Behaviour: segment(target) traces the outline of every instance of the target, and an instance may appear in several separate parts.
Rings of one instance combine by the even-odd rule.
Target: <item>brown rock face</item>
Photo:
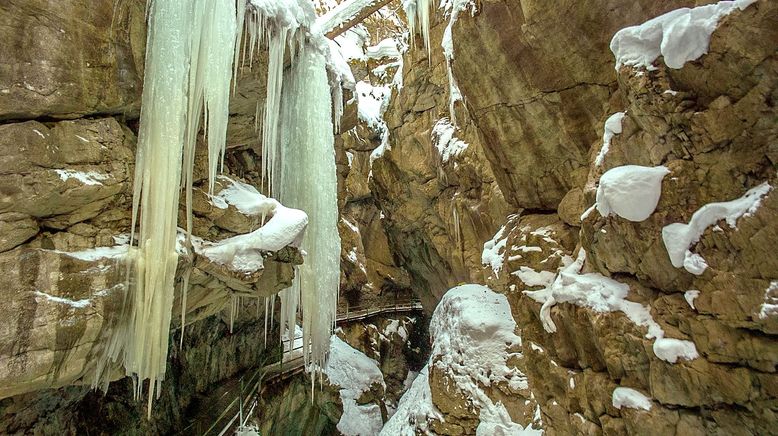
[[[495,271],[446,260],[446,254],[459,246],[453,237],[445,248],[426,235],[423,223],[439,221],[442,215],[431,204],[456,203],[454,192],[434,189],[435,181],[454,178],[458,170],[444,165],[440,175],[430,163],[420,118],[430,112],[445,113],[447,101],[429,90],[446,87],[444,67],[434,61],[429,65],[406,63],[406,87],[392,103],[387,118],[394,134],[392,149],[374,163],[374,182],[381,207],[389,219],[389,237],[413,277],[444,293],[448,281],[468,276],[508,295],[523,340],[522,359],[515,363],[527,377],[547,434],[776,434],[775,408],[778,341],[775,315],[768,314],[778,276],[772,248],[778,240],[777,196],[772,189],[755,210],[737,220],[736,229],[722,220],[706,229],[689,250],[703,257],[708,266],[700,276],[672,266],[661,232],[670,223],[688,223],[705,204],[735,200],[762,183],[776,184],[778,57],[778,3],[763,0],[721,19],[706,54],[678,69],[669,69],[660,57],[653,72],[626,67],[618,71],[608,46],[614,32],[674,9],[712,3],[685,1],[641,2],[584,2],[478,1],[476,14],[463,13],[453,28],[454,55],[453,70],[464,98],[460,136],[472,131],[483,157],[476,173],[492,177],[514,214],[504,221],[491,211],[489,218],[506,226],[499,234],[501,267]],[[653,337],[623,314],[559,301],[549,310],[557,332],[548,332],[541,321],[541,305],[522,292],[543,289],[558,278],[560,287],[569,284],[557,271],[578,256],[580,250],[586,258],[581,274],[598,274],[630,286],[627,300],[644,306],[668,338],[689,341],[699,356],[671,363],[656,356]],[[595,211],[582,220],[581,215],[594,202],[597,184],[604,172],[623,165],[666,166],[671,172],[664,178],[659,206],[644,222],[632,222],[615,215],[604,217]],[[456,397],[450,383],[432,374],[430,380],[435,403],[446,415],[446,427],[432,427],[439,433],[469,433],[477,416],[461,412],[468,399]],[[622,134],[615,135],[600,167],[593,162],[602,145],[604,120],[617,111],[626,112]],[[616,387],[630,387],[648,396],[652,409],[615,408],[612,395]],[[494,236],[498,223],[472,247],[479,248]],[[524,411],[513,420],[529,422],[531,412]]]
[[[136,118],[139,112],[146,37],[145,27],[145,2],[141,0],[67,0],[52,2],[41,0],[26,1],[7,1],[0,5],[0,37],[4,42],[0,48],[0,58],[4,59],[0,67],[0,119],[27,119],[41,117],[72,118],[95,114],[123,114]]]
[[[620,29],[693,2],[678,0],[655,2],[612,1],[607,4],[597,1],[564,0],[551,7],[543,0],[504,1],[500,0],[478,1],[478,12],[472,17],[465,12],[454,28],[454,74],[465,97],[469,112],[480,132],[484,150],[507,201],[515,208],[555,210],[568,191],[584,183],[588,169],[589,148],[600,138],[602,116],[616,87],[613,66],[614,62],[608,46],[613,34]]]
[[[402,90],[394,94],[385,117],[389,128],[389,148],[384,155],[373,162],[372,188],[384,218],[391,247],[411,274],[416,292],[430,312],[445,291],[461,282],[480,281],[481,250],[484,241],[490,239],[510,210],[495,180],[481,144],[478,128],[459,105],[456,117],[460,126],[453,135],[469,145],[462,152],[444,159],[441,149],[445,146],[432,131],[438,122],[449,117],[448,108],[449,91],[445,59],[441,51],[433,48],[430,60],[425,50],[412,50],[405,54]],[[431,29],[432,43],[436,48],[442,39],[447,22],[437,16]]]

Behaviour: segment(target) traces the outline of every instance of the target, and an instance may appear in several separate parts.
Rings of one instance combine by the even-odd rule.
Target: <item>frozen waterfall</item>
[[[283,204],[306,211],[310,220],[301,246],[307,253],[304,264],[298,268],[300,280],[282,296],[282,316],[295,313],[293,307],[299,296],[303,321],[303,344],[311,344],[304,354],[307,366],[321,370],[326,362],[330,337],[335,321],[340,272],[340,239],[338,231],[337,186],[330,87],[323,53],[319,48],[308,47],[301,54],[285,79],[282,101],[281,126],[281,172],[278,179],[278,195]],[[294,332],[294,322],[290,319],[289,330]]]

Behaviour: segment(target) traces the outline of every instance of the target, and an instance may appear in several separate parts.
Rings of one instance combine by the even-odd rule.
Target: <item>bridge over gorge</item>
[[[249,416],[264,388],[271,384],[280,383],[304,372],[304,361],[302,353],[302,344],[294,344],[292,349],[284,352],[282,361],[265,365],[238,378],[234,378],[222,384],[208,396],[208,403],[203,406],[193,419],[179,434],[220,435],[232,434],[241,423],[241,416]],[[407,313],[422,312],[423,308],[419,301],[406,301],[374,307],[353,307],[337,315],[336,325],[343,325],[368,319],[376,316]]]

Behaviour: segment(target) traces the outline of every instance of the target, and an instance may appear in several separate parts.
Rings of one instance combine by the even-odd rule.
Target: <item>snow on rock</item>
[[[648,167],[633,165],[626,165],[611,169],[601,176],[596,195],[596,202],[594,206],[601,215],[605,217],[613,213],[632,222],[641,222],[648,218],[654,211],[661,195],[662,179],[670,172],[665,166]],[[583,214],[582,219],[586,218],[593,208],[591,208]]]
[[[366,47],[367,43],[370,39],[370,34],[362,24],[352,27],[352,28],[335,38],[335,40],[343,57],[347,62],[352,60],[363,61],[367,61]]]
[[[628,285],[596,273],[580,274],[586,255],[584,249],[580,249],[578,257],[574,262],[562,267],[553,282],[543,290],[523,292],[532,299],[542,304],[540,318],[545,330],[551,333],[556,332],[557,328],[551,316],[551,308],[558,303],[568,303],[587,308],[599,313],[605,313],[618,311],[623,313],[635,324],[647,328],[646,339],[656,339],[653,349],[655,354],[659,359],[675,364],[679,359],[690,360],[699,357],[694,342],[665,338],[665,332],[653,318],[648,307],[626,299],[630,290]]]
[[[689,290],[684,293],[684,297],[686,301],[693,310],[696,310],[694,303],[694,301],[698,296],[699,298],[700,291],[698,290]]]
[[[106,174],[102,174],[95,171],[84,172],[72,170],[64,170],[58,169],[54,171],[57,173],[61,180],[66,181],[70,179],[74,179],[77,180],[83,184],[91,186],[102,185],[102,181],[110,177]]]
[[[356,82],[356,90],[358,102],[358,110],[359,118],[372,128],[379,128],[384,124],[383,119],[383,115],[388,105],[391,91],[389,86],[374,86],[367,82],[363,81]]]
[[[432,138],[435,145],[443,162],[448,162],[451,158],[455,158],[468,148],[468,144],[454,136],[456,128],[447,118],[443,118],[437,121],[432,131]]]
[[[394,414],[385,424],[380,433],[381,436],[416,436],[416,428],[423,432],[428,432],[429,422],[433,420],[443,420],[443,416],[433,403],[429,382],[429,367],[425,365],[418,375],[414,378],[410,387],[400,400],[397,409]]]
[[[778,315],[778,280],[771,281],[771,282],[767,289],[765,290],[764,303],[761,304],[759,315],[760,319],[765,319],[771,316]]]
[[[653,352],[661,360],[671,363],[676,363],[679,359],[692,360],[699,357],[695,344],[690,341],[668,338],[657,338],[653,345]]]
[[[345,0],[320,17],[316,19],[312,29],[314,33],[319,33],[326,34],[341,27],[358,16],[361,11],[379,2],[379,0]],[[276,0],[265,0],[268,1],[278,1]]]
[[[340,387],[340,394],[343,405],[343,413],[337,425],[337,429],[346,436],[366,436],[378,434],[383,425],[380,408],[377,404],[357,405],[357,400],[364,392],[369,391],[372,385],[377,384],[385,388],[383,376],[376,362],[350,346],[333,334],[330,341],[329,359],[324,370],[330,382]]]
[[[95,261],[103,259],[119,259],[124,257],[128,254],[129,247],[129,243],[125,243],[110,247],[99,247],[73,252],[55,251],[55,252],[74,258],[85,261]]]
[[[272,216],[262,227],[248,234],[239,235],[216,242],[202,241],[196,249],[198,253],[217,263],[229,266],[235,270],[248,273],[256,271],[264,266],[262,252],[277,251],[289,245],[297,245],[301,240],[308,222],[308,215],[300,210],[288,208],[271,198],[267,198],[250,185],[223,177],[231,183],[227,188],[221,190],[214,198],[235,207],[242,213],[249,216],[261,216],[263,221],[268,216]]]
[[[624,407],[628,408],[645,410],[647,411],[651,409],[652,405],[651,399],[640,392],[631,388],[619,387],[614,390],[612,396],[612,403],[615,408],[620,409]]]
[[[708,52],[711,35],[716,29],[720,19],[738,9],[743,10],[757,0],[736,0],[734,1],[721,1],[717,3],[693,8],[683,8],[672,11],[641,24],[623,29],[616,33],[612,39],[610,47],[616,59],[616,69],[618,70],[624,65],[635,67],[643,67],[649,70],[655,70],[653,63],[660,55],[664,57],[665,64],[670,68],[679,69],[687,62],[695,60]]]
[[[515,368],[506,366],[508,358],[521,355],[507,351],[511,346],[521,345],[521,338],[515,334],[516,324],[511,315],[510,308],[506,297],[480,285],[463,285],[451,289],[444,295],[432,316],[430,323],[430,334],[433,342],[431,356],[428,364],[414,382],[410,390],[403,397],[396,413],[385,426],[381,435],[414,435],[417,428],[425,432],[428,419],[443,419],[432,403],[429,393],[428,375],[431,365],[455,383],[457,387],[480,413],[477,435],[519,434],[540,434],[539,430],[525,429],[513,422],[502,404],[489,398],[482,388],[505,382],[515,389],[526,389],[528,385],[525,376]]]
[[[396,41],[394,38],[386,38],[379,42],[377,45],[368,47],[366,51],[367,58],[379,60],[383,58],[399,58],[401,54]]]
[[[507,241],[508,233],[505,225],[503,225],[496,233],[494,237],[490,240],[485,242],[482,254],[482,264],[490,266],[496,278],[499,277],[499,273],[502,269],[504,260],[504,253]]]
[[[545,287],[550,285],[556,277],[556,274],[550,271],[537,271],[531,268],[525,266],[521,266],[520,269],[511,273],[517,277],[526,285],[532,287],[537,286],[541,286]]]
[[[74,300],[62,297],[55,296],[42,292],[38,291],[34,291],[34,295],[37,297],[40,297],[47,301],[58,304],[63,304],[72,308],[85,308],[89,306],[91,302],[91,299]]]
[[[747,191],[745,195],[732,201],[706,204],[694,213],[688,224],[680,223],[675,223],[665,226],[662,231],[663,240],[672,264],[675,268],[683,267],[689,272],[696,275],[702,274],[707,267],[705,260],[699,255],[691,251],[691,247],[698,242],[701,236],[708,227],[715,225],[718,221],[723,220],[732,228],[736,228],[737,220],[744,216],[751,216],[759,207],[762,200],[773,188],[766,182]]]
[[[595,166],[602,166],[606,154],[608,153],[611,141],[614,136],[622,133],[622,123],[626,114],[623,112],[617,112],[609,117],[606,121],[604,127],[603,144],[595,160]]]

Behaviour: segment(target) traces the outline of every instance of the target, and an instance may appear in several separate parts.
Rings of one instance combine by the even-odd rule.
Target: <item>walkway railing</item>
[[[303,346],[301,345],[283,353],[283,356],[293,356],[296,351],[300,351],[299,355],[286,360],[266,365],[254,371],[250,376],[246,384],[248,390],[238,389],[239,385],[235,380],[222,387],[224,392],[209,410],[223,408],[221,413],[212,420],[212,424],[206,429],[200,428],[201,434],[212,435],[225,435],[243,423],[239,422],[241,417],[241,409],[253,408],[262,389],[262,384],[272,381],[283,381],[304,371],[304,359],[302,353]],[[336,324],[345,324],[383,314],[411,312],[422,310],[422,306],[419,301],[411,300],[388,305],[373,307],[350,307],[344,312],[337,314]],[[198,431],[192,423],[187,429]]]

